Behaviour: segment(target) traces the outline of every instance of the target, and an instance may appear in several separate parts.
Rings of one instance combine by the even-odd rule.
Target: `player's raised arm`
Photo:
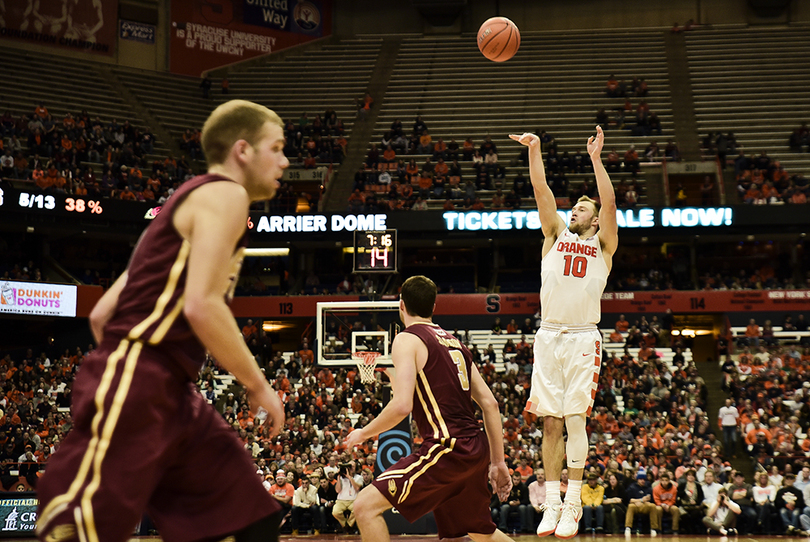
[[[588,138],[587,150],[591,158],[596,179],[597,187],[601,204],[601,209],[599,215],[599,230],[598,234],[602,247],[603,253],[612,256],[616,251],[618,244],[618,227],[616,219],[616,209],[615,192],[608,174],[601,160],[601,154],[604,143],[604,133],[600,125],[596,127],[597,134]]]
[[[502,502],[506,500],[512,487],[511,479],[504,460],[503,439],[503,428],[497,401],[479,373],[474,363],[470,368],[471,394],[474,401],[481,407],[484,419],[484,425],[490,448],[490,482],[492,486],[493,492],[497,494]]]
[[[555,197],[547,184],[539,136],[528,132],[521,135],[509,134],[510,138],[528,147],[530,178],[534,191],[543,233],[546,238],[555,239],[566,226],[563,220],[557,214]]]
[[[280,400],[257,365],[244,340],[225,299],[226,293],[231,281],[229,266],[222,263],[230,261],[238,241],[244,232],[248,214],[249,198],[244,188],[232,182],[218,182],[205,185],[193,191],[175,212],[175,225],[185,221],[190,233],[187,239],[190,243],[185,290],[184,316],[200,341],[221,365],[235,376],[247,389],[252,408],[257,412],[259,405],[269,412],[268,422],[273,424],[273,434],[277,434],[285,419]]]

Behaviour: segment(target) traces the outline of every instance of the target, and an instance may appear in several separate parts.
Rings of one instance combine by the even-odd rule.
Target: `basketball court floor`
[[[691,542],[703,541],[726,542],[764,542],[777,540],[781,542],[808,542],[808,537],[770,536],[746,536],[728,537],[697,535],[660,535],[653,539],[648,535],[633,536],[625,539],[624,535],[579,535],[571,540],[581,542],[600,542],[608,540],[614,542],[626,541],[631,542],[648,542],[652,540],[657,540],[661,542],[678,542],[684,540]],[[304,540],[314,542],[342,540],[351,541],[359,541],[361,536],[339,535],[332,534],[315,536],[300,535],[296,537],[284,535],[279,539],[284,542]],[[392,541],[405,542],[436,542],[440,539],[435,535],[402,535],[390,537]],[[537,542],[541,540],[549,542],[560,541],[554,537],[548,537],[540,538],[535,535],[526,534],[516,535],[508,535],[516,542]]]
[[[630,542],[648,542],[655,540],[662,542],[678,542],[682,540],[690,542],[704,541],[709,542],[767,542],[771,541],[788,542],[808,542],[808,537],[778,536],[746,536],[728,537],[697,535],[659,535],[654,539],[647,535],[634,536],[627,538],[622,535],[589,535],[579,535],[572,540],[578,542],[601,542],[605,541],[620,542],[626,540]],[[287,535],[282,535],[280,539],[283,542],[303,541],[312,542],[340,541],[355,542],[362,540],[359,535],[350,535],[322,534],[317,536],[311,535],[301,535],[294,537]],[[437,535],[398,535],[390,537],[392,541],[401,542],[438,542]],[[541,540],[552,542],[559,541],[554,537],[545,537],[541,539],[534,535],[527,534],[515,535],[509,535],[516,542],[537,542]],[[136,537],[131,540],[135,541],[160,542],[161,538],[151,537]],[[30,542],[32,539],[23,539],[18,542]],[[10,539],[5,542],[14,542]]]

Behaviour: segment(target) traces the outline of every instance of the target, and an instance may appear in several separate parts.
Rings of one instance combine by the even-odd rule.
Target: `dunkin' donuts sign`
[[[0,284],[0,313],[29,315],[75,317],[76,313],[77,287],[73,285],[30,282],[5,281]]]

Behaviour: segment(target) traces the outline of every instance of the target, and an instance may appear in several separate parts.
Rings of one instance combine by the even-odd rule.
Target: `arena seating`
[[[490,134],[498,149],[499,163],[507,167],[507,188],[518,171],[528,176],[528,168],[510,165],[519,157],[520,146],[507,138],[509,133],[545,130],[555,138],[560,152],[584,150],[587,137],[592,133],[597,109],[603,107],[608,111],[624,105],[622,99],[605,97],[605,83],[610,73],[629,82],[634,76],[646,78],[651,90],[647,101],[662,120],[663,134],[646,137],[632,136],[629,130],[608,129],[606,135],[606,152],[614,148],[622,156],[632,143],[640,153],[651,140],[662,146],[673,136],[672,112],[663,38],[661,32],[645,31],[624,32],[597,31],[575,34],[523,32],[520,52],[506,64],[493,63],[482,57],[472,36],[440,38],[404,38],[380,113],[372,142],[377,144],[395,119],[400,119],[408,136],[416,115],[421,115],[434,141],[441,137],[447,143],[453,138],[461,145],[467,137],[472,137],[477,147]],[[593,175],[571,174],[567,176],[573,185]],[[470,162],[463,162],[463,178],[474,177]],[[408,155],[397,158],[416,158],[420,167],[426,156]],[[480,193],[481,201],[488,201],[494,192]],[[442,201],[437,200],[428,206],[441,208]],[[613,174],[614,181],[630,174]],[[641,100],[632,97],[634,107]]]
[[[120,124],[127,120],[135,127],[144,128],[144,124],[130,104],[120,97],[113,86],[96,69],[100,64],[63,57],[59,57],[57,66],[53,55],[7,47],[0,47],[0,69],[5,73],[2,110],[9,109],[16,118],[23,113],[30,115],[40,102],[44,103],[55,121],[59,124],[68,112],[76,116],[84,108],[93,120],[97,115],[106,123],[115,119]],[[147,160],[151,162],[155,157],[168,155],[168,148],[164,142],[155,140],[155,155],[148,155]],[[101,174],[100,165],[96,173]],[[20,142],[25,145],[25,139]]]
[[[229,94],[223,96],[215,79],[210,100],[202,99],[198,80],[142,70],[115,68],[114,72],[149,109],[152,114],[179,140],[186,128],[200,128],[211,110],[220,103],[234,98],[251,100],[272,107],[284,120],[291,119],[295,122],[306,111],[311,119],[328,107],[333,108],[346,127],[347,134],[351,132],[356,112],[352,100],[363,96],[375,64],[379,48],[379,40],[344,40],[334,44],[289,54],[282,60],[262,60],[244,70],[238,70],[228,76],[230,84]]]
[[[790,174],[810,172],[810,155],[790,152],[788,142],[791,131],[810,116],[810,90],[806,83],[807,70],[806,59],[810,51],[810,29],[804,27],[761,28],[736,26],[726,28],[685,33],[698,128],[701,137],[710,132],[734,133],[739,147],[743,148],[748,156],[766,151],[772,160],[779,160]],[[713,159],[713,154],[704,158]]]
[[[780,344],[798,344],[804,339],[810,338],[810,331],[784,331],[781,326],[773,326],[774,337]],[[745,339],[746,327],[744,326],[737,326],[735,327],[731,327],[732,337],[735,341],[739,339]]]

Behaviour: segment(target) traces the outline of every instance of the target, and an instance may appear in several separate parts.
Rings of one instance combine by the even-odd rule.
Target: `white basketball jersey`
[[[557,239],[549,252],[542,258],[541,273],[541,313],[543,322],[578,325],[587,324],[598,324],[601,318],[601,296],[605,288],[609,271],[603,256],[599,239],[595,236],[585,239],[581,239],[566,228]]]

